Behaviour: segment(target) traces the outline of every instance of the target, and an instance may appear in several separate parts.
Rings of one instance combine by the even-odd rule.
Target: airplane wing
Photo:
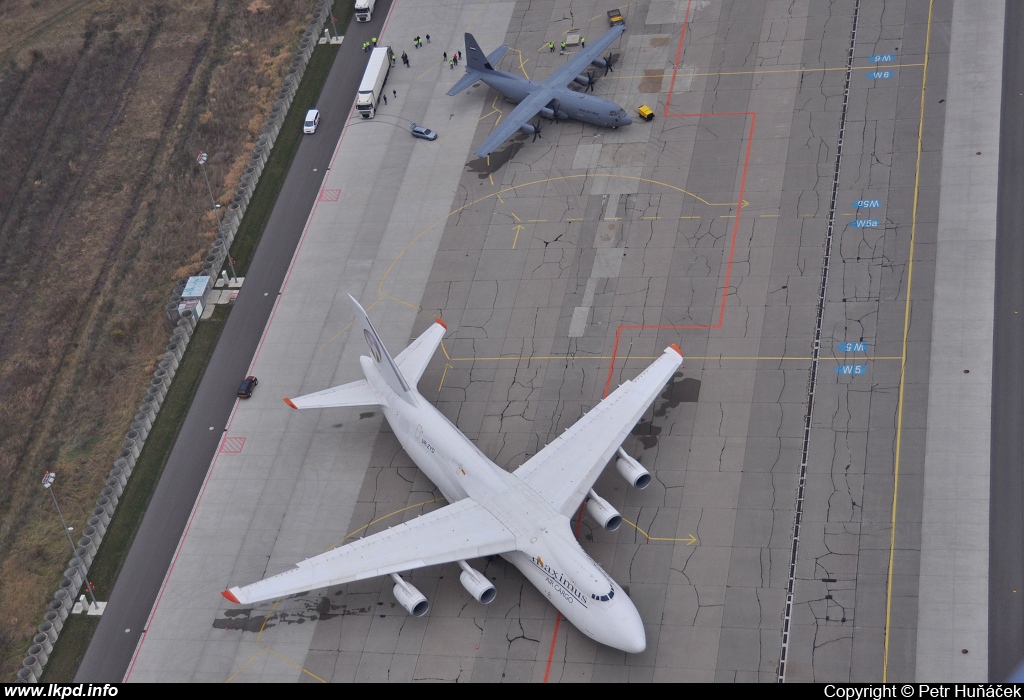
[[[633,379],[625,382],[572,426],[513,473],[520,478],[546,499],[553,507],[570,518],[634,426],[683,362],[682,352],[673,343],[655,362]]]
[[[251,604],[344,583],[449,562],[510,552],[517,548],[515,536],[484,508],[471,499],[467,498],[412,520],[300,562],[295,568],[246,586],[231,588],[223,593],[226,598],[240,604]]]
[[[512,136],[552,100],[554,92],[549,88],[541,88],[532,93],[519,103],[513,110],[490,134],[476,151],[477,155],[484,157],[492,152],[505,141]]]
[[[545,83],[554,86],[562,87],[566,86],[577,76],[583,74],[590,64],[597,58],[620,37],[626,28],[624,24],[613,27],[589,46],[573,56],[570,60],[555,72]]]

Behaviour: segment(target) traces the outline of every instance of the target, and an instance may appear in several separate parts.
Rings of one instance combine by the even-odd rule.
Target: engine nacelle
[[[588,86],[591,82],[590,78],[585,75],[577,75],[572,81],[582,86]]]
[[[641,490],[647,487],[651,480],[650,473],[635,459],[629,455],[620,447],[618,451],[618,458],[616,461],[616,467],[622,477],[636,489]]]
[[[589,493],[589,498],[587,502],[587,508],[588,512],[594,519],[598,521],[605,530],[612,531],[617,530],[621,523],[622,519],[620,515],[609,502],[599,496],[591,489]]]
[[[496,589],[486,577],[480,572],[469,566],[467,562],[463,560],[458,562],[462,570],[460,577],[460,581],[464,588],[479,602],[486,605],[493,601],[496,595]]]
[[[527,134],[533,134],[537,133],[537,129],[531,123],[526,123],[519,127],[520,131]]]
[[[392,577],[396,584],[393,590],[393,595],[402,607],[411,615],[417,617],[425,615],[429,608],[429,603],[425,596],[416,588],[396,574],[391,574]]]
[[[599,68],[604,68],[608,66],[607,61],[603,58],[597,58],[591,62],[591,66],[592,65]]]

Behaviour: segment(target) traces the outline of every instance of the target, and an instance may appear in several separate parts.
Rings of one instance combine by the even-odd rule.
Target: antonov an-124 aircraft
[[[447,329],[440,318],[395,359],[389,354],[362,307],[350,295],[372,357],[360,357],[365,379],[285,401],[290,407],[302,409],[379,405],[404,449],[444,495],[451,505],[298,563],[297,567],[246,586],[232,587],[222,594],[235,604],[251,604],[372,577],[390,575],[395,583],[393,591],[398,602],[414,617],[427,613],[427,599],[397,573],[427,566],[457,562],[462,570],[460,582],[477,601],[487,604],[497,595],[490,581],[466,560],[498,554],[514,565],[579,630],[602,644],[634,654],[646,649],[645,630],[638,611],[623,590],[577,543],[570,520],[585,499],[589,514],[608,530],[617,528],[622,517],[592,489],[598,477],[613,457],[620,474],[636,488],[645,488],[651,477],[645,468],[620,447],[627,435],[684,361],[681,350],[675,343],[634,379],[625,382],[577,422],[511,474],[497,466],[417,391],[416,385]]]

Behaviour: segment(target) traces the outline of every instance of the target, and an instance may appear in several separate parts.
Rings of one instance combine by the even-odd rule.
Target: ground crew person
[[[454,67],[454,59],[450,59],[449,62],[450,69],[453,69]]]
[[[367,51],[369,46],[369,42],[368,41],[363,43],[363,51],[365,52]]]
[[[375,48],[377,45],[378,41],[377,37],[373,37],[372,40],[372,44]]]
[[[563,40],[561,43],[561,51],[563,51],[564,52],[566,48],[566,42]]]
[[[585,37],[584,37],[582,38],[581,39],[581,48],[585,48]]]
[[[553,41],[550,41],[549,44],[549,51],[552,52],[554,51],[555,47],[555,45]]]

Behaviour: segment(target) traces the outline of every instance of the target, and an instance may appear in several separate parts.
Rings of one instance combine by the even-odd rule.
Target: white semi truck
[[[381,46],[373,49],[365,72],[359,87],[356,106],[359,113],[366,120],[374,117],[391,67],[394,60],[394,54],[388,46]]]
[[[367,22],[371,20],[376,0],[355,0],[355,17],[358,22]]]

